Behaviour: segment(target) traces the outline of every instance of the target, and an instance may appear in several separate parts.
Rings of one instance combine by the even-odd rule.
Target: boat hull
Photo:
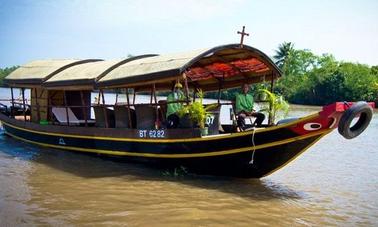
[[[185,167],[187,171],[196,173],[247,178],[260,178],[268,175],[281,168],[287,164],[326,134],[333,130],[328,127],[331,121],[326,121],[318,113],[291,123],[266,129],[210,137],[159,139],[131,138],[139,131],[131,130],[106,129],[48,125],[50,126],[39,125],[29,122],[23,122],[2,116],[1,120],[6,134],[12,137],[29,143],[52,148],[99,154],[118,158],[122,160],[143,162],[151,164],[156,167],[163,168]],[[299,132],[297,128],[306,122],[318,122],[323,120],[325,127],[318,130],[304,133]]]

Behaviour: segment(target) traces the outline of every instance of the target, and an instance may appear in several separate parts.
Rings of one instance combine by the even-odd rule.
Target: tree
[[[346,62],[338,62],[331,54],[325,54],[318,56],[307,50],[297,50],[292,48],[284,58],[282,57],[284,63],[282,68],[284,75],[276,82],[275,92],[281,94],[291,103],[317,105],[323,105],[339,101],[357,101],[361,100],[370,101],[378,101],[378,66],[370,67],[362,64]],[[276,57],[281,54],[286,50],[293,46],[288,43],[284,43],[279,46]]]
[[[377,76],[378,79],[378,65],[376,66],[372,66],[371,69],[371,73],[376,76]]]
[[[307,85],[308,77],[308,72],[313,69],[317,68],[318,57],[316,56],[308,50],[298,50],[292,49],[287,57],[286,57],[284,66],[283,67],[283,76],[277,83],[275,88],[275,92],[282,95],[291,102],[295,99],[294,98],[303,87]]]
[[[5,85],[4,84],[3,82],[5,77],[18,68],[20,66],[14,66],[10,67],[7,67],[3,69],[0,68],[0,87]]]
[[[280,69],[284,69],[283,68],[285,64],[286,60],[290,54],[291,54],[294,49],[294,44],[290,42],[282,42],[284,43],[280,44],[278,48],[275,52],[276,52],[274,56],[273,56],[276,61],[277,62],[275,62]]]
[[[373,85],[378,81],[377,76],[373,74],[373,70],[369,66],[361,64],[351,63],[345,62],[347,63],[341,63],[339,69],[340,73],[344,74],[345,80],[345,90],[344,94],[347,99],[353,101],[365,100],[368,101],[374,101],[377,97],[378,93],[378,89]]]

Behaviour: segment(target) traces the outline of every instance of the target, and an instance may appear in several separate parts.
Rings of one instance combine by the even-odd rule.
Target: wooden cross
[[[245,33],[245,26],[243,26],[242,32],[239,31],[236,33],[241,35],[240,46],[241,49],[243,46],[244,35],[245,36],[249,36],[249,33]]]

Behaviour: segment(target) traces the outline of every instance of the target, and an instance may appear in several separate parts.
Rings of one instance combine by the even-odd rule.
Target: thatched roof
[[[241,48],[238,44],[232,44],[212,48],[175,54],[155,55],[143,55],[122,60],[112,60],[106,61],[92,60],[74,61],[70,60],[52,61],[47,61],[37,64],[34,62],[27,64],[14,72],[6,78],[8,83],[13,81],[13,85],[25,83],[19,83],[22,79],[26,79],[46,88],[53,89],[73,89],[114,88],[133,87],[140,90],[150,89],[153,83],[159,89],[169,89],[174,81],[181,80],[186,77],[191,87],[206,90],[215,90],[219,88],[226,88],[239,86],[243,82],[255,83],[260,81],[274,79],[280,76],[281,72],[268,56],[256,49],[245,45]]]
[[[73,66],[90,62],[99,61],[98,59],[78,60],[80,59],[66,59],[62,60],[39,60],[33,61],[21,66],[5,78],[5,82],[10,86],[21,86],[26,87],[41,86],[43,82],[50,78],[54,75],[68,68]]]
[[[51,89],[62,88],[70,86],[75,85],[72,89],[79,86],[82,88],[93,89],[96,85],[95,83],[101,78],[121,65],[134,60],[147,57],[156,56],[154,55],[140,55],[142,56],[133,57],[125,59],[90,62],[85,64],[81,64],[70,67],[64,70],[57,73],[49,79],[44,82],[43,85],[44,86]]]

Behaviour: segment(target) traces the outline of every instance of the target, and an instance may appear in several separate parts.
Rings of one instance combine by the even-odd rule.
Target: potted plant
[[[207,111],[210,109],[214,108],[214,105],[210,105],[206,107],[203,106],[203,93],[201,89],[197,89],[197,94],[198,100],[195,101],[187,105],[182,107],[178,112],[178,114],[182,119],[186,116],[188,116],[192,122],[194,122],[200,128],[202,137],[203,136],[208,135],[208,129],[205,124],[206,117],[210,116],[211,114]]]
[[[264,83],[262,84],[257,84],[251,87],[252,91],[254,94],[254,98],[256,101],[257,102],[263,102],[267,101],[268,97],[267,93],[263,92],[260,91],[266,89],[266,84]]]
[[[257,98],[258,96],[257,101],[262,102],[263,101],[267,101],[268,95],[267,97],[267,93],[263,92],[259,92]]]
[[[259,111],[264,112],[265,112],[269,114],[269,122],[270,124],[275,122],[276,121],[278,117],[283,117],[287,116],[289,109],[289,105],[287,101],[285,101],[283,97],[275,94],[266,89],[259,89],[259,92],[266,95],[266,100],[268,105],[264,108]]]

